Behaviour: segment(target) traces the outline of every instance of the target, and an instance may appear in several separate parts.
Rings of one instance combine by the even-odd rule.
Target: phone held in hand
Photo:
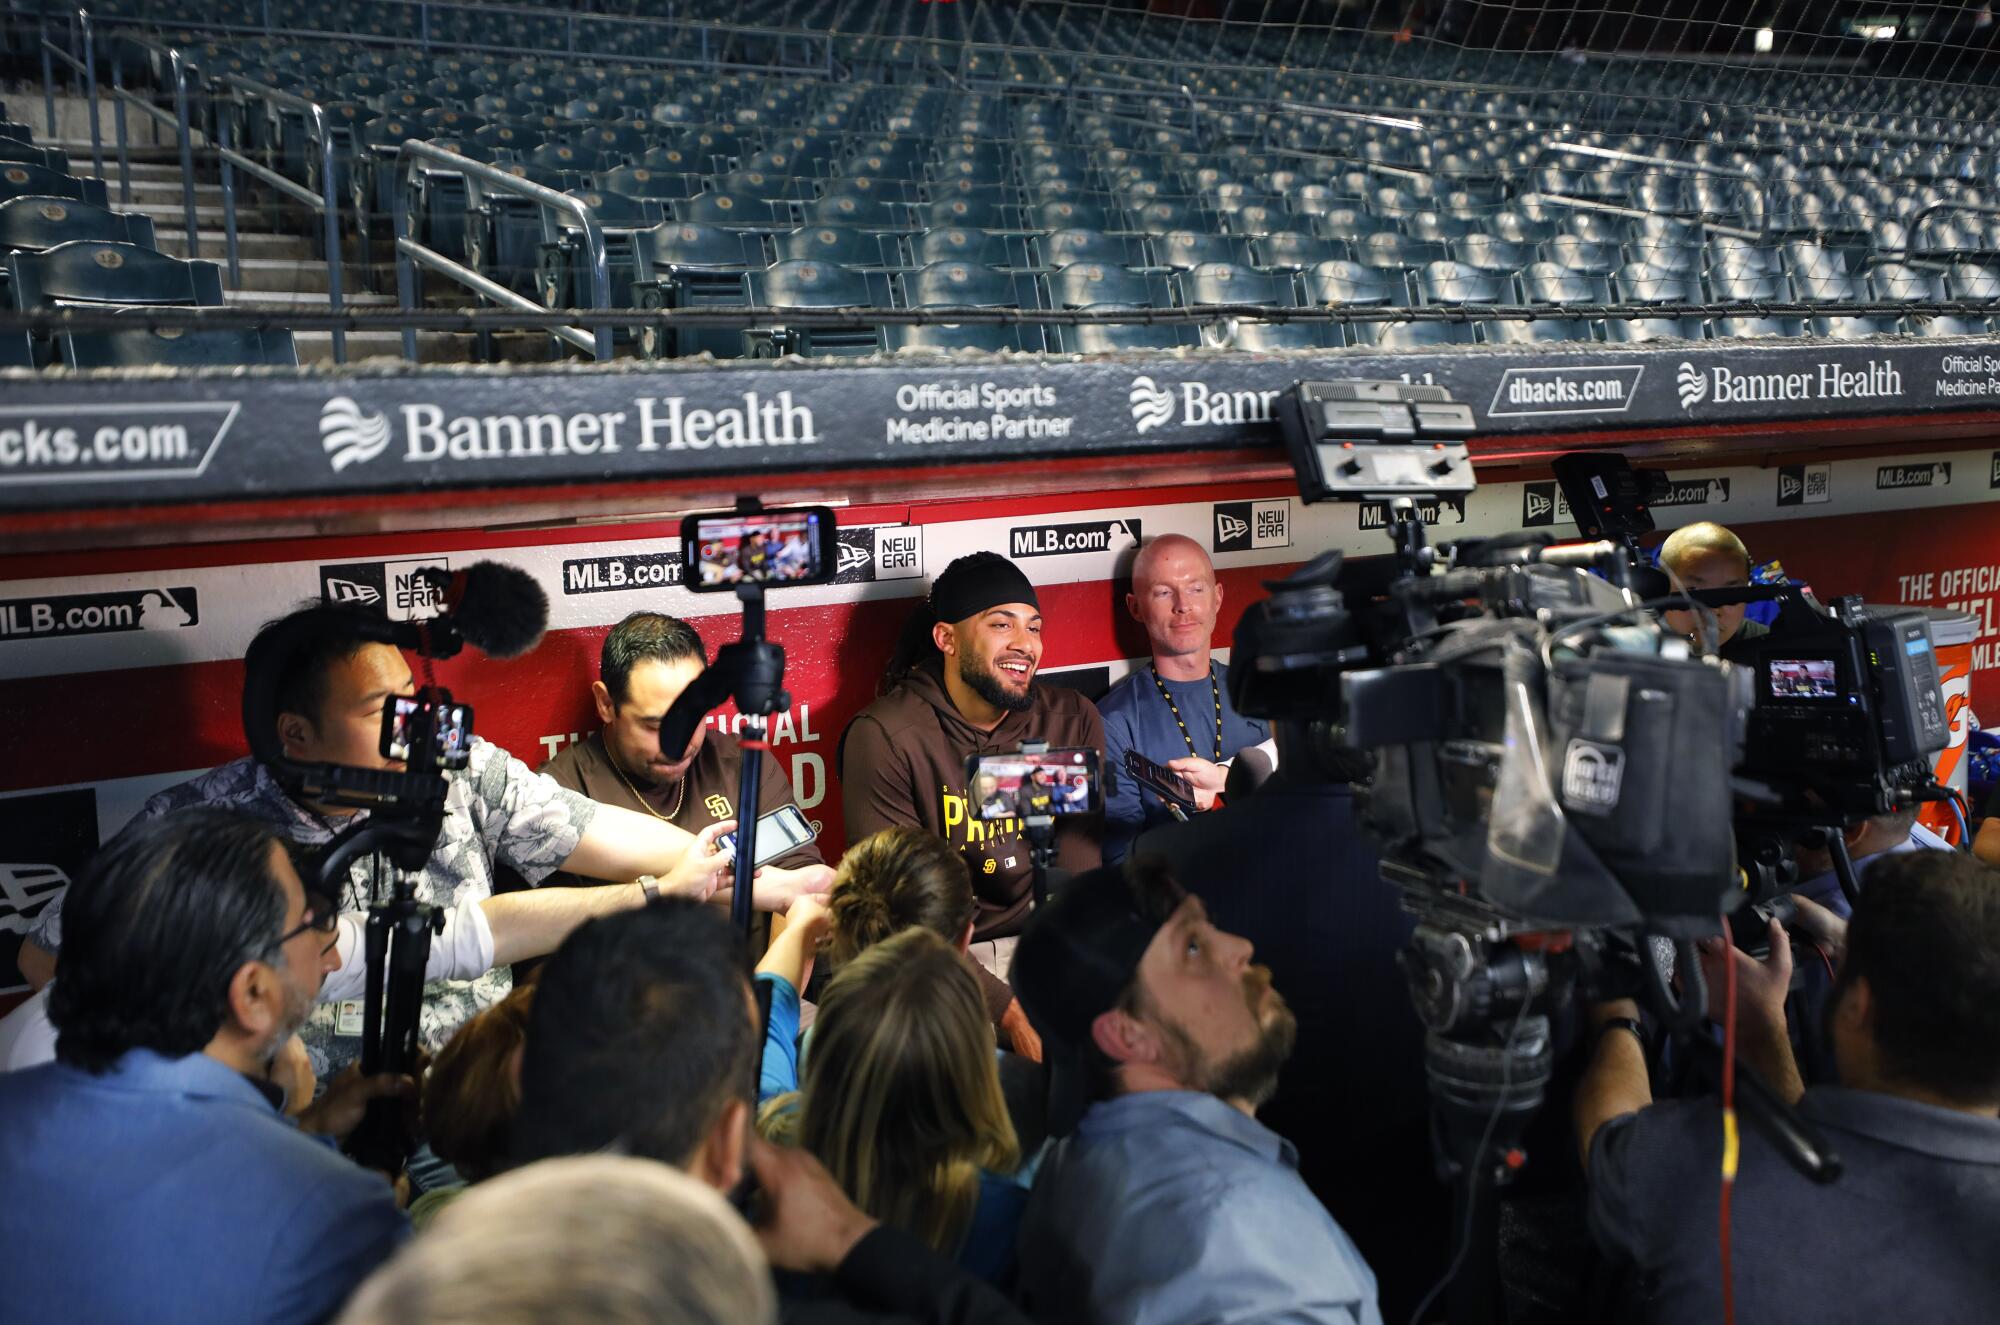
[[[795,804],[787,804],[758,818],[755,838],[757,852],[752,868],[759,868],[815,840],[818,831]],[[736,834],[730,833],[717,837],[717,847],[732,858],[736,850]]]
[[[1065,817],[1092,814],[1102,810],[1101,755],[1095,748],[1069,747],[1036,752],[975,755],[967,761],[967,784],[973,817],[988,821],[1018,817]]]
[[[1128,750],[1124,754],[1125,771],[1139,784],[1155,792],[1170,804],[1191,815],[1199,809],[1194,787],[1185,776],[1147,758],[1136,750]]]

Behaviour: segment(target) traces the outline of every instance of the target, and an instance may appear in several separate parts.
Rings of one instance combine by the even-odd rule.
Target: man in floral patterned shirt
[[[726,821],[696,837],[657,819],[591,801],[554,783],[492,743],[474,739],[467,768],[450,774],[443,827],[415,895],[445,912],[445,929],[434,938],[421,1019],[421,1040],[434,1051],[472,1014],[501,1000],[512,986],[508,963],[552,951],[572,929],[593,916],[642,905],[651,896],[676,894],[707,898],[728,881],[727,860],[711,843],[735,825]],[[279,688],[279,735],[287,756],[303,762],[400,769],[378,751],[383,709],[393,696],[415,693],[411,668],[399,650],[332,625],[295,653]],[[151,797],[134,820],[142,823],[193,805],[228,806],[269,820],[301,846],[317,847],[368,813],[296,801],[255,757],[245,756]],[[349,869],[338,941],[344,965],[322,986],[321,1002],[301,1032],[321,1079],[358,1057],[365,962],[361,960],[365,918],[372,891],[372,862],[364,857]],[[832,872],[821,866],[793,871],[760,870],[755,881],[759,908],[783,911],[800,892],[825,892]],[[36,985],[47,983],[61,942],[61,898],[50,903],[22,945],[21,969]],[[493,894],[495,863],[504,863],[533,884],[556,870],[619,882],[603,887]]]

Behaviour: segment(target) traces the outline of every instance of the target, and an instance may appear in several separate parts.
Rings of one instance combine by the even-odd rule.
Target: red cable
[[[1721,1085],[1724,1128],[1724,1144],[1719,1204],[1719,1228],[1723,1315],[1724,1325],[1735,1325],[1731,1248],[1731,1221],[1733,1189],[1739,1154],[1739,1136],[1734,1106],[1734,1074],[1736,1047],[1737,978],[1735,952],[1732,944],[1725,949],[1725,1012],[1722,1081]]]

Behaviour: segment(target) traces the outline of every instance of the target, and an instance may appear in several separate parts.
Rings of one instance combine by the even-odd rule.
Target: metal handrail
[[[311,190],[239,152],[229,141],[232,123],[226,114],[218,118],[223,141],[217,146],[224,173],[225,236],[232,278],[241,286],[235,215],[235,192],[229,170],[239,168],[321,214],[328,275],[329,308],[337,315],[344,308],[344,286],[333,136],[328,130],[325,108],[319,103],[269,86],[238,74],[225,74],[215,81],[239,93],[306,116],[309,146],[317,147],[321,178],[321,192],[315,195]],[[331,340],[335,362],[346,363],[345,333],[336,329]]]
[[[1950,201],[1940,201],[1920,209],[1906,225],[1913,253],[1948,253],[1953,250],[1919,250],[1914,247],[1921,226],[1934,212],[1961,211],[2000,216],[2000,205],[1980,204]]]
[[[89,120],[93,167],[99,179],[105,175],[96,81],[93,31],[88,11],[79,9],[69,14],[72,42],[84,53],[81,59],[49,40],[45,13],[41,25],[40,47],[44,70],[47,129],[52,138],[56,131],[51,58],[59,59],[83,76]]]
[[[545,239],[554,242],[558,237],[551,217],[559,211],[575,218],[588,261],[592,310],[611,309],[608,257],[603,232],[591,207],[581,200],[420,140],[405,140],[398,153],[397,195],[393,207],[399,300],[404,309],[416,309],[416,265],[421,265],[448,277],[488,299],[520,311],[546,312],[545,307],[507,289],[476,271],[421,244],[412,237],[417,174],[425,162],[464,176],[468,185],[468,209],[476,209],[479,187],[523,197],[538,204]],[[609,326],[599,326],[594,334],[566,325],[552,330],[556,337],[603,360],[611,359],[613,334]],[[414,329],[404,330],[404,358],[413,363],[417,359]]]

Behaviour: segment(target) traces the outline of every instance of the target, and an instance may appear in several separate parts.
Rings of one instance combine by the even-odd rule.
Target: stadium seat
[[[1234,264],[1247,267],[1251,262],[1246,241],[1240,237],[1200,233],[1195,231],[1182,230],[1155,236],[1152,241],[1153,256],[1157,265],[1183,270],[1191,269],[1206,263]]]
[[[1433,263],[1448,260],[1444,245],[1408,240],[1398,233],[1379,231],[1368,235],[1354,246],[1355,260],[1365,266],[1387,271],[1414,271]]]
[[[93,178],[79,178],[57,173],[44,167],[28,163],[9,162],[0,164],[0,200],[31,196],[74,199],[101,208],[109,207],[104,181]]]
[[[782,260],[809,260],[856,268],[896,269],[903,266],[899,235],[892,233],[872,232],[849,227],[818,226],[802,228],[773,236],[777,257]]]
[[[289,331],[242,328],[193,330],[136,328],[89,332],[64,332],[56,336],[58,351],[65,366],[78,369],[162,366],[184,368],[250,366],[296,366],[299,358]]]
[[[765,266],[762,242],[756,235],[693,222],[673,221],[634,236],[635,275],[632,304],[645,310],[705,307],[740,307],[748,304],[745,273]],[[648,358],[685,356],[705,352],[730,359],[743,353],[742,335],[738,328],[661,328],[643,327],[637,339],[641,355]]]
[[[1522,271],[1521,278],[1524,292],[1529,302],[1559,306],[1609,304],[1613,299],[1605,277],[1591,275],[1548,262],[1532,263]]]
[[[777,261],[764,271],[750,271],[745,278],[751,305],[760,310],[787,311],[891,306],[891,300],[885,276],[873,276],[833,264],[802,260]],[[750,357],[765,358],[789,354],[812,356],[870,354],[886,348],[879,327],[798,327],[787,324],[781,316],[772,323],[761,313],[758,321],[742,333]]]
[[[1098,263],[1114,265],[1145,265],[1148,261],[1143,240],[1133,236],[1113,235],[1090,229],[1063,229],[1031,238],[1030,246],[1038,266],[1058,269],[1074,263]]]
[[[906,216],[897,203],[883,197],[845,192],[830,193],[805,206],[805,220],[812,225],[844,225],[883,231],[907,229]]]
[[[38,147],[28,142],[0,137],[0,162],[20,163],[34,165],[59,175],[69,175],[70,169],[67,154],[60,149]]]
[[[1200,265],[1180,276],[1184,305],[1192,308],[1225,305],[1297,306],[1297,295],[1289,278],[1221,261]],[[1327,324],[1306,322],[1275,323],[1230,316],[1202,326],[1203,342],[1214,347],[1245,350],[1310,349],[1325,347]]]
[[[77,239],[37,253],[15,252],[7,256],[9,295],[15,307],[22,310],[67,305],[220,305],[224,303],[219,268],[213,263],[182,260],[128,243]]]
[[[1506,241],[1484,233],[1473,233],[1460,238],[1449,247],[1453,257],[1461,266],[1471,270],[1495,273],[1510,273],[1523,270],[1536,260],[1531,246]]]
[[[1517,345],[1562,342],[1587,342],[1595,339],[1591,322],[1581,320],[1555,318],[1538,318],[1533,320],[1517,319],[1489,319],[1476,324],[1483,343]]]
[[[975,229],[950,227],[926,230],[912,237],[912,255],[918,267],[941,261],[958,261],[990,266],[1016,268],[1036,265],[1028,255],[1026,237],[995,234]]]
[[[1470,323],[1424,321],[1379,323],[1373,326],[1365,343],[1380,349],[1416,349],[1447,345],[1471,344],[1476,342],[1475,330]]]
[[[906,274],[903,279],[907,305],[919,308],[960,307],[1007,308],[1033,308],[1034,298],[1030,277],[962,261],[946,259]],[[1042,350],[1044,343],[1040,326],[1015,324],[933,324],[884,327],[885,339],[890,349],[929,349]]]
[[[1344,242],[1298,231],[1279,231],[1254,238],[1251,242],[1253,265],[1265,268],[1301,270],[1323,262],[1349,259],[1350,253]]]
[[[1619,246],[1580,238],[1572,234],[1561,234],[1546,242],[1542,247],[1543,255],[1554,264],[1585,275],[1608,277],[1618,269],[1622,261],[1622,253]]]
[[[141,213],[119,213],[68,198],[21,196],[0,203],[0,251],[38,251],[77,239],[106,240],[149,248],[156,248],[153,219]]]
[[[1439,261],[1427,264],[1417,276],[1417,290],[1423,302],[1428,304],[1451,305],[1512,302],[1514,298],[1511,276],[1476,270],[1452,261]]]

